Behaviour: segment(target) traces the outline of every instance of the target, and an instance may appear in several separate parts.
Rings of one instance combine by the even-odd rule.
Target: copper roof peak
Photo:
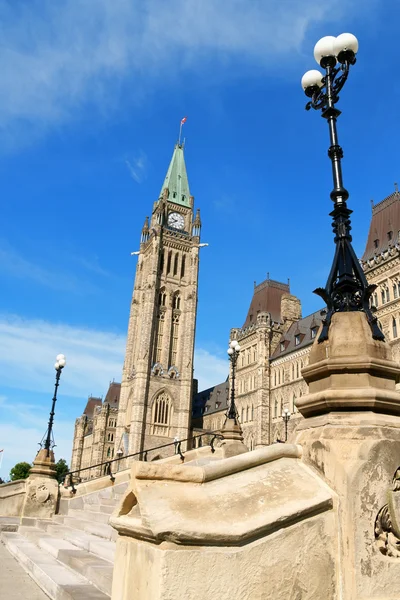
[[[400,232],[400,194],[397,184],[395,184],[395,191],[378,203],[372,206],[372,217],[365,251],[362,258],[363,262],[369,261],[374,255],[378,255],[387,250],[399,238]]]

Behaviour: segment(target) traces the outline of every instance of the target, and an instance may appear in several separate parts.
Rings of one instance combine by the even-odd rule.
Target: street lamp
[[[288,423],[290,419],[291,415],[290,411],[286,408],[285,408],[282,413],[282,418],[284,422],[285,426],[285,440],[283,441],[287,442],[288,432]]]
[[[338,95],[346,82],[351,66],[355,65],[358,48],[358,40],[353,34],[345,33],[337,37],[327,36],[318,41],[314,49],[314,56],[318,64],[324,69],[324,74],[317,70],[307,71],[300,82],[310,100],[306,105],[306,109],[321,110],[323,116],[329,124],[330,144],[328,155],[332,163],[334,188],[330,195],[335,207],[330,214],[333,219],[334,240],[336,247],[333,263],[325,288],[317,288],[314,292],[326,302],[328,311],[323,321],[323,327],[317,342],[328,340],[328,332],[332,316],[335,312],[350,311],[362,311],[366,314],[374,339],[384,340],[384,336],[370,307],[370,298],[377,285],[369,285],[352,246],[350,211],[346,204],[349,194],[343,185],[341,165],[343,150],[339,144],[336,123],[338,117],[341,113],[335,106],[339,99]]]
[[[58,354],[56,358],[56,362],[54,366],[56,371],[55,388],[54,393],[48,426],[47,430],[42,439],[40,446],[49,452],[55,446],[54,441],[53,430],[53,426],[55,410],[55,405],[57,398],[57,392],[62,369],[66,366],[66,357],[62,354]]]
[[[235,403],[235,372],[238,356],[241,348],[237,340],[232,340],[229,345],[227,352],[228,353],[232,371],[231,385],[230,402],[229,408],[226,414],[226,418],[235,420],[235,424],[237,424],[237,411]]]

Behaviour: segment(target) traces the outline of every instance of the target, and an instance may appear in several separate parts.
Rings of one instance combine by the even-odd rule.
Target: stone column
[[[373,340],[365,314],[360,312],[333,314],[328,340],[320,344],[317,337],[310,354],[309,365],[303,369],[303,377],[309,385],[309,394],[298,399],[297,406],[305,418],[297,430],[296,442],[302,445],[304,458],[338,494],[340,521],[340,583],[343,599],[400,599],[400,558],[393,559],[388,544],[395,545],[396,528],[391,526],[400,516],[400,507],[392,482],[395,473],[400,465],[400,395],[394,387],[400,376],[399,365],[392,360],[391,349],[387,343]],[[394,500],[388,509],[388,498]],[[397,539],[400,550],[399,531]]]

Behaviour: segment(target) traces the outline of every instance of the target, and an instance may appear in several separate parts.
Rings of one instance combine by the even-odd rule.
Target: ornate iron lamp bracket
[[[334,187],[330,195],[335,207],[330,214],[333,221],[334,240],[336,248],[333,262],[325,288],[317,288],[314,292],[326,302],[327,309],[318,341],[320,343],[328,339],[328,333],[332,315],[337,312],[352,311],[362,311],[366,314],[374,339],[384,341],[384,336],[378,325],[377,318],[373,313],[375,309],[371,305],[371,295],[377,286],[368,284],[363,270],[352,246],[350,211],[346,204],[349,194],[343,185],[341,162],[343,155],[343,151],[338,141],[336,122],[341,113],[335,106],[339,99],[339,93],[347,80],[350,68],[356,61],[355,54],[347,50],[345,58],[338,67],[336,57],[330,56],[323,58],[320,64],[326,70],[320,86],[314,85],[305,89],[305,94],[312,99],[306,104],[306,110],[314,109],[321,110],[321,116],[328,122],[331,144],[328,150],[328,155],[331,161]]]

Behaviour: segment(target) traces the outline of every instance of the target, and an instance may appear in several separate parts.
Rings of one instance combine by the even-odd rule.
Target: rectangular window
[[[396,284],[394,284],[393,287],[393,294],[395,300],[398,296],[398,289]]]
[[[314,339],[316,337],[318,329],[317,327],[313,327],[312,329],[311,327],[311,339]]]
[[[282,342],[280,344],[280,350],[282,353],[285,349],[285,344],[286,343]]]
[[[296,334],[298,335],[295,335],[295,344],[296,346],[300,344],[300,334]]]
[[[387,288],[386,291],[386,301],[389,302],[390,300],[390,295],[389,288]]]

